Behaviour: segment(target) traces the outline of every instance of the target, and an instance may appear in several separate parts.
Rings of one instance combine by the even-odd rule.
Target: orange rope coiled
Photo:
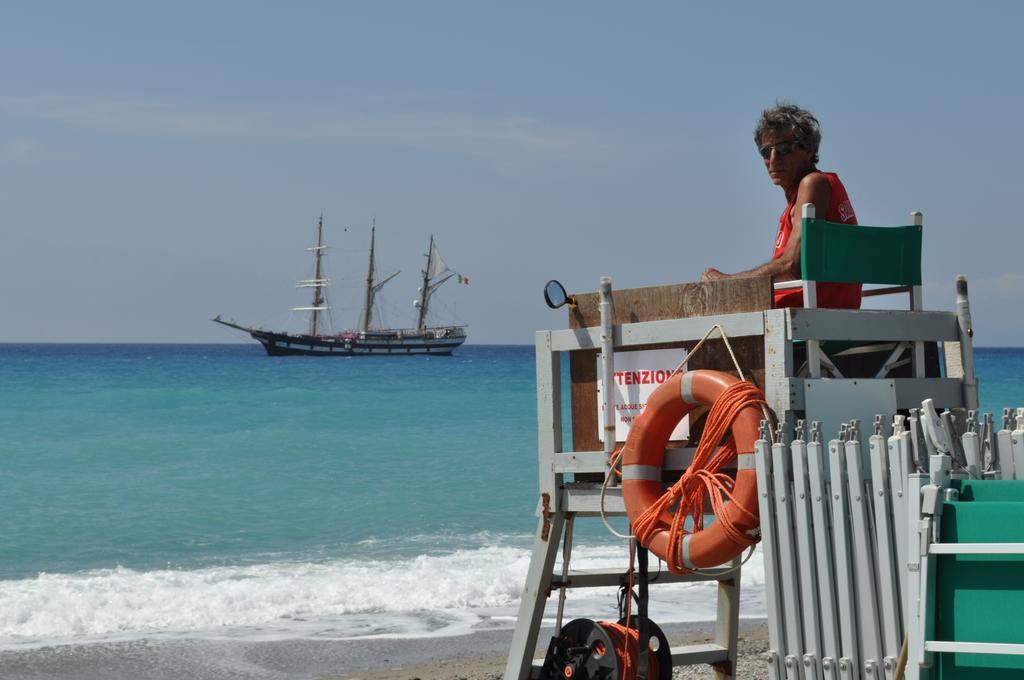
[[[619,680],[631,680],[637,676],[637,663],[639,656],[639,631],[621,624],[605,621],[597,622],[605,631],[613,643],[620,671]],[[648,672],[647,677],[652,680],[656,680],[659,676],[659,664],[656,653],[648,653]]]
[[[749,407],[767,404],[761,391],[750,381],[739,381],[726,388],[714,402],[706,420],[704,431],[691,464],[676,483],[633,522],[633,532],[641,545],[648,545],[651,536],[659,527],[659,517],[664,513],[671,515],[669,547],[666,562],[670,570],[679,573],[688,571],[681,558],[681,540],[686,533],[685,522],[687,517],[692,518],[694,534],[700,532],[704,526],[705,494],[709,497],[714,515],[722,522],[727,535],[740,543],[745,537],[733,522],[738,517],[757,520],[757,508],[742,507],[733,500],[734,478],[721,470],[738,457],[735,440],[730,431],[733,423],[742,410]],[[730,522],[724,512],[727,502],[735,502],[734,512],[739,511]],[[669,513],[669,509],[676,504],[675,513]],[[718,443],[725,442],[716,450]]]

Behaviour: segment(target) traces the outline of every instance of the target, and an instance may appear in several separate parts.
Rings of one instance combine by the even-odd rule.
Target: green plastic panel
[[[1024,480],[955,480],[952,485],[960,487],[960,502],[973,501],[1014,501],[1024,503]]]
[[[839,224],[821,220],[804,219],[802,223],[801,254],[802,278],[808,281],[921,286],[922,227],[916,225],[896,227],[876,227]]]
[[[1021,618],[1024,613],[1024,555],[940,555],[938,559],[935,588],[936,602],[936,639],[963,642],[1024,643],[1024,628]],[[1003,480],[961,482],[961,500],[944,504],[941,522],[941,541],[948,543],[1024,542],[1024,482]],[[944,653],[938,655],[936,678],[943,680],[986,680],[1024,678],[1024,656]]]

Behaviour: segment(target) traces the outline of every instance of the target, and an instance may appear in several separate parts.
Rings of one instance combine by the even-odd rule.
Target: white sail
[[[433,279],[450,270],[442,258],[436,246],[431,242],[430,265],[430,270],[428,273],[428,278]]]

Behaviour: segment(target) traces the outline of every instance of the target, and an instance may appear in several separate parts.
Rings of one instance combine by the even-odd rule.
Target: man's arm
[[[798,280],[802,276],[800,267],[802,225],[801,214],[802,206],[806,203],[814,203],[817,215],[826,215],[831,197],[831,188],[826,177],[822,173],[814,172],[804,177],[799,184],[795,203],[790,216],[793,228],[785,250],[780,257],[754,268],[730,275],[713,268],[706,269],[700,279],[704,281],[725,278],[771,275],[780,280]]]

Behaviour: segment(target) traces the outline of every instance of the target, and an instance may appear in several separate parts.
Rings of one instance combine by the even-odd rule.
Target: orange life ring
[[[673,516],[664,506],[658,515],[656,523],[645,521],[646,530],[641,543],[664,561],[674,571],[684,571],[720,565],[734,558],[760,539],[754,448],[763,414],[758,405],[764,401],[759,392],[753,400],[744,403],[732,422],[731,430],[737,456],[737,469],[729,500],[711,524],[694,533],[684,533],[673,540]],[[686,414],[702,406],[711,406],[728,390],[741,382],[730,374],[709,370],[695,370],[675,374],[655,391],[648,400],[644,411],[634,421],[621,454],[622,495],[630,522],[636,527],[641,516],[662,499],[662,471],[667,443],[673,430]],[[681,541],[678,550],[672,550],[672,540]],[[721,442],[709,442],[709,452]],[[670,553],[678,557],[674,566]],[[752,392],[757,389],[746,383]]]

